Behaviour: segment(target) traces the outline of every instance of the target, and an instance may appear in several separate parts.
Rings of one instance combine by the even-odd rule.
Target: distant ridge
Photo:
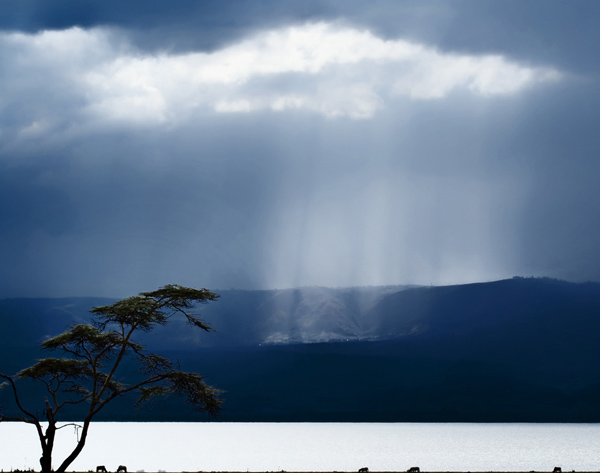
[[[500,281],[449,286],[385,286],[338,288],[312,287],[277,290],[234,290],[216,291],[222,296],[219,300],[198,308],[203,317],[216,329],[216,333],[186,337],[185,320],[175,320],[158,336],[149,339],[165,348],[175,347],[250,346],[274,344],[285,344],[388,340],[411,338],[461,336],[475,331],[517,323],[525,324],[543,315],[569,318],[587,308],[600,308],[600,283],[573,283],[546,278],[515,278]],[[59,333],[68,325],[88,321],[91,307],[112,303],[115,299],[86,297],[82,298],[0,299],[0,335],[6,343],[28,345],[38,343],[45,337]]]
[[[599,422],[600,414],[600,283],[573,283],[543,278],[516,278],[492,282],[436,287],[305,288],[267,291],[220,290],[221,300],[200,307],[201,314],[217,332],[190,335],[183,321],[173,321],[162,333],[149,334],[142,342],[176,358],[184,365],[205,374],[210,382],[227,391],[222,420],[275,421],[374,421]],[[32,362],[39,340],[62,331],[66,325],[86,320],[89,308],[111,302],[107,299],[73,298],[65,299],[0,299],[0,370],[13,372]],[[183,415],[168,400],[145,412],[133,412],[124,400],[124,405],[104,414],[108,420],[194,420],[190,413]]]

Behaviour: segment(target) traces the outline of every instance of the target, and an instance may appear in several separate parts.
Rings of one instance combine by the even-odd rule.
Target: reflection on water
[[[80,471],[95,470],[96,465],[104,464],[114,472],[119,464],[127,465],[130,472],[147,471],[354,471],[366,466],[373,471],[406,471],[409,467],[418,466],[424,471],[551,471],[557,465],[565,471],[600,471],[600,424],[516,424],[304,423],[94,423],[85,449],[70,469]],[[33,426],[2,423],[0,427],[0,469],[38,469],[39,447]],[[54,466],[75,446],[76,434],[72,427],[59,430]]]

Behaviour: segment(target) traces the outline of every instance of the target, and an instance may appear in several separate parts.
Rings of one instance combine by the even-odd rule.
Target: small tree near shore
[[[196,303],[204,303],[215,300],[220,296],[205,289],[198,290],[177,285],[168,285],[152,292],[144,292],[136,296],[124,299],[113,304],[92,309],[92,325],[81,324],[73,326],[63,333],[41,343],[42,349],[62,352],[63,358],[44,358],[13,376],[0,373],[0,377],[5,380],[0,386],[11,389],[15,399],[15,413],[10,414],[0,411],[0,422],[23,422],[35,426],[42,450],[40,461],[42,473],[51,473],[52,469],[52,454],[59,415],[66,406],[87,403],[86,412],[76,446],[69,456],[62,462],[55,472],[63,473],[81,452],[84,447],[91,421],[106,405],[119,396],[132,392],[138,393],[138,405],[156,396],[175,394],[183,396],[194,409],[216,415],[220,408],[219,391],[208,385],[199,374],[180,371],[170,360],[146,351],[144,347],[131,338],[137,333],[150,331],[158,325],[165,325],[170,317],[178,313],[185,316],[190,326],[207,331],[212,329],[190,311]],[[23,378],[40,382],[46,392],[41,415],[23,406],[19,395],[18,384]],[[141,377],[127,385],[117,378],[118,368],[127,357],[136,359]],[[47,427],[41,425],[45,420]]]

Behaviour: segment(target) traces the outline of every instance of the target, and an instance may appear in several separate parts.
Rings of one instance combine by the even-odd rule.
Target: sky
[[[127,296],[171,283],[213,289],[268,289],[307,286],[332,287],[405,284],[442,285],[494,280],[515,276],[544,276],[576,281],[600,281],[600,27],[600,1],[383,0],[220,0],[159,2],[152,0],[3,0],[0,9],[0,297]]]

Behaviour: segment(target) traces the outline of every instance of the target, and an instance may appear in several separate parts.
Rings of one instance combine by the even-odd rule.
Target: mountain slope
[[[456,421],[599,422],[600,414],[600,283],[576,284],[553,280],[516,278],[497,282],[441,287],[404,287],[339,289],[309,288],[278,291],[221,291],[221,300],[200,307],[203,316],[218,332],[191,336],[182,321],[175,321],[143,339],[149,347],[180,361],[184,369],[202,372],[212,384],[226,390],[222,421]],[[86,319],[90,306],[111,303],[106,299],[40,300],[0,300],[0,371],[14,372],[30,363],[37,354],[36,345],[45,335],[59,332],[68,324]],[[157,402],[142,412],[132,411],[127,398],[101,414],[108,420],[200,420],[171,399]],[[38,393],[28,392],[26,397],[33,402]],[[6,393],[0,393],[0,404],[6,403]]]

